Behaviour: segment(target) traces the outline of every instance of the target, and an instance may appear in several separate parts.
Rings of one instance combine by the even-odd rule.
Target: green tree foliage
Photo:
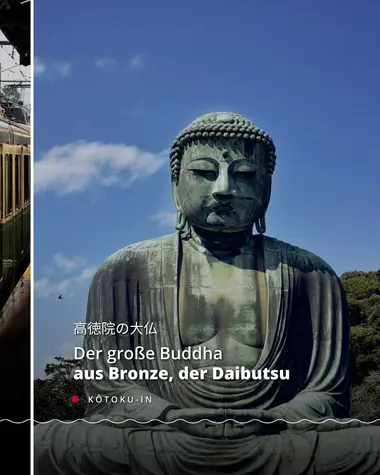
[[[380,370],[380,270],[375,272],[348,272],[343,274],[341,280],[346,291],[350,315],[351,329],[352,381],[355,386],[362,383],[364,378],[368,376],[370,372]]]
[[[351,416],[367,422],[373,421],[380,418],[380,371],[378,370],[369,373],[363,380],[362,384],[353,387],[351,398]]]
[[[376,272],[348,272],[342,275],[342,282],[347,294],[351,323],[351,335],[352,379],[353,385],[351,403],[351,415],[362,420],[372,421],[380,417],[380,269]]]
[[[73,420],[82,418],[86,409],[86,405],[83,381],[74,380],[72,376],[75,369],[81,369],[81,362],[73,359],[68,359],[61,357],[56,357],[55,362],[46,366],[45,372],[47,379],[36,379],[34,388],[35,396],[35,412],[34,417],[36,421],[43,422],[53,419],[66,420]],[[73,403],[71,398],[75,395],[79,397],[79,402]]]
[[[18,104],[21,99],[21,95],[20,91],[16,88],[8,85],[3,87],[1,92],[5,97],[8,100],[17,104]]]
[[[352,416],[371,421],[380,417],[380,270],[376,272],[348,272],[342,275],[341,280],[347,294],[351,325],[352,380],[354,385],[352,393]],[[35,419],[42,422],[53,419],[68,420],[75,420],[84,416],[86,404],[83,381],[77,381],[72,378],[73,372],[76,368],[81,368],[81,362],[56,356],[55,362],[46,366],[46,379],[36,379],[35,384]],[[70,398],[75,394],[81,399],[75,405]]]

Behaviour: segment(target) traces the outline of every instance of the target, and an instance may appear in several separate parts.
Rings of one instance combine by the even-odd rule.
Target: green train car
[[[27,118],[23,109],[12,104],[0,103],[0,114],[0,311],[30,263],[30,234],[31,166],[30,129]]]

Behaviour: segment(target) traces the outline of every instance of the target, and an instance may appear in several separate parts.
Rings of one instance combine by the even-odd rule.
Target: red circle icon
[[[71,398],[71,399],[73,403],[78,403],[79,401],[79,397],[77,395],[73,395]]]

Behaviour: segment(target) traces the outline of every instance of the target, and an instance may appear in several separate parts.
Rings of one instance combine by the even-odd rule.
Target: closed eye
[[[209,170],[195,169],[193,169],[191,170],[193,174],[197,175],[210,180],[213,180],[217,178],[217,174],[215,171]]]
[[[234,175],[236,175],[239,177],[255,178],[257,175],[257,171],[251,170],[238,170],[234,172]]]

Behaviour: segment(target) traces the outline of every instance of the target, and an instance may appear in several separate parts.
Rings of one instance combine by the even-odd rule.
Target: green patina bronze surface
[[[37,427],[35,434],[35,471],[37,475],[70,474],[225,474],[303,475],[342,474],[375,475],[380,473],[380,427],[359,424],[315,423],[330,418],[347,418],[349,414],[349,325],[345,295],[338,277],[325,262],[314,254],[265,235],[265,215],[269,202],[276,157],[272,139],[258,127],[239,115],[223,112],[202,116],[181,132],[174,142],[171,152],[172,190],[177,212],[177,233],[126,247],[108,258],[95,275],[89,293],[87,321],[137,324],[156,323],[158,334],[85,336],[86,350],[133,350],[137,345],[160,353],[161,347],[168,347],[177,354],[190,349],[191,360],[171,359],[122,360],[115,365],[120,369],[168,370],[174,381],[100,379],[86,382],[86,392],[90,400],[86,417],[90,422],[106,418],[116,422],[129,420],[120,425],[103,422],[92,426],[80,421],[69,426],[56,422]],[[183,366],[209,370],[216,366],[226,369],[244,366],[248,370],[290,370],[288,380],[213,380],[207,372],[204,380],[181,380],[177,374]],[[111,364],[103,357],[86,362],[86,369],[106,371]],[[197,359],[195,350],[217,352],[222,355],[218,362],[209,357]],[[289,421],[266,424],[250,420],[273,421],[279,418]],[[167,426],[152,419],[174,423]],[[294,424],[301,419],[315,421]],[[141,403],[147,396],[152,403]]]

